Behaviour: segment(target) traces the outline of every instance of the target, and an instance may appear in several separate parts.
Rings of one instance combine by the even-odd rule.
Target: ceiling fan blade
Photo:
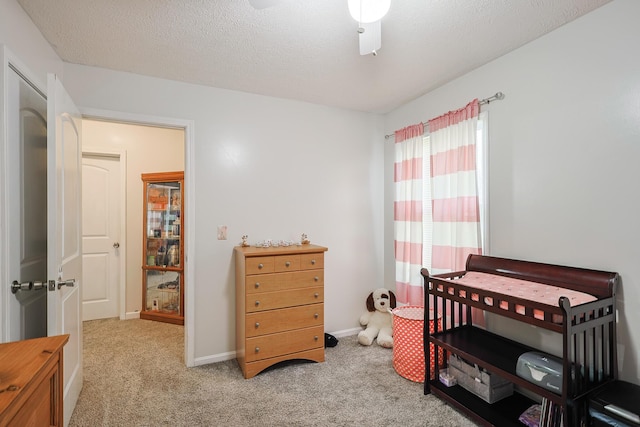
[[[248,0],[251,6],[255,8],[256,9],[263,9],[274,6],[280,2],[280,0]]]
[[[367,55],[372,54],[376,56],[378,51],[381,47],[381,20],[370,23],[360,23],[359,38],[360,55]]]

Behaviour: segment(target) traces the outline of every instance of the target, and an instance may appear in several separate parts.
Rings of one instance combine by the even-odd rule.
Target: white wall
[[[184,170],[184,133],[183,129],[166,128],[84,119],[82,125],[83,147],[111,152],[120,152],[126,154],[126,226],[126,274],[125,312],[128,318],[135,317],[142,306],[142,273],[141,266],[143,261],[141,237],[143,233],[143,187],[141,179],[141,173],[180,171]]]
[[[195,346],[196,364],[235,351],[233,246],[240,244],[242,234],[248,234],[250,242],[265,239],[293,239],[306,232],[313,243],[326,246],[326,331],[333,332],[357,328],[359,316],[365,308],[364,301],[370,290],[382,285],[382,191],[383,146],[373,137],[382,130],[376,123],[382,119],[372,115],[243,93],[204,87],[84,66],[65,64],[64,81],[68,91],[80,107],[192,120],[195,124],[194,164],[187,163],[195,177],[195,225],[195,252],[189,255],[195,258],[195,282],[185,285],[195,292]],[[216,240],[217,225],[228,225],[229,240]]]
[[[326,331],[348,331],[358,328],[358,318],[365,309],[364,301],[370,291],[383,285],[382,214],[383,204],[383,146],[376,138],[382,131],[380,116],[151,78],[101,69],[61,63],[22,10],[14,0],[0,0],[0,42],[7,44],[44,82],[48,70],[60,74],[67,90],[81,109],[107,110],[138,115],[192,120],[195,124],[193,165],[194,181],[195,225],[195,283],[191,284],[195,299],[195,363],[203,363],[233,354],[235,350],[233,246],[239,243],[243,234],[249,234],[251,242],[261,239],[290,239],[306,232],[313,243],[327,246],[325,282]],[[215,240],[217,225],[228,225],[229,241]]]
[[[61,75],[63,66],[60,59],[38,30],[24,11],[15,0],[0,0],[0,43],[6,45],[12,53],[16,55],[22,63],[26,65],[34,75],[35,83],[39,85],[44,89],[47,81],[46,73],[53,73]]]
[[[507,97],[482,108],[489,113],[490,163],[490,223],[489,244],[492,255],[613,271],[622,275],[622,286],[619,290],[619,343],[621,376],[628,381],[640,383],[640,336],[637,332],[640,312],[635,306],[640,300],[640,263],[638,257],[640,194],[640,57],[638,53],[640,2],[633,0],[615,0],[601,8],[388,114],[385,125],[386,133],[460,107],[475,97],[484,98],[502,90]],[[393,152],[387,143],[385,153],[385,247],[386,281],[392,280],[393,269],[392,172]],[[528,329],[519,328],[515,333],[519,338],[530,335],[534,345],[547,338],[531,336]],[[513,326],[502,324],[495,326],[505,332]]]

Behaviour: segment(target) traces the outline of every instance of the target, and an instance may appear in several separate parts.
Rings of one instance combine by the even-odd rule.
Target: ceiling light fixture
[[[365,55],[372,54],[376,56],[381,46],[381,19],[386,15],[390,8],[391,0],[348,0],[348,7],[351,15],[359,24],[358,32],[359,36],[360,55]]]
[[[391,0],[348,0],[348,5],[349,11],[354,20],[358,21],[360,23],[370,23],[381,20],[386,15],[390,8]]]

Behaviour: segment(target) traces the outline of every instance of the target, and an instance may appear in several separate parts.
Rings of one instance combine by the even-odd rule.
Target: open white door
[[[47,307],[47,331],[49,336],[69,334],[69,340],[64,349],[64,426],[68,425],[82,387],[83,376],[82,371],[82,257],[81,174],[81,120],[80,113],[56,76],[50,73],[48,79],[47,132],[48,182],[47,186],[48,212],[48,228],[47,271],[48,278]]]

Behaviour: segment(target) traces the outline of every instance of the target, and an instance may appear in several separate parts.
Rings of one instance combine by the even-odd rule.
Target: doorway
[[[109,191],[107,168],[120,168],[120,172],[111,172],[121,177],[119,202],[121,206],[120,225],[121,232],[109,237],[97,236],[106,232],[108,218],[100,216],[102,210],[93,213],[90,218],[85,216],[83,223],[95,222],[95,228],[88,229],[84,241],[102,245],[97,254],[89,254],[90,244],[84,249],[87,274],[108,269],[108,257],[119,261],[118,279],[111,285],[97,278],[85,277],[96,292],[86,294],[83,304],[86,315],[85,320],[112,317],[108,312],[100,313],[101,307],[108,307],[110,301],[116,301],[118,306],[117,315],[122,319],[138,318],[142,300],[142,218],[142,173],[185,170],[185,129],[160,125],[153,125],[115,119],[85,117],[83,119],[83,153],[87,156],[87,168],[91,173],[83,177],[83,184],[89,184],[84,191],[91,193],[99,192],[91,209],[96,210],[95,204],[107,203],[107,199],[103,193]],[[119,214],[111,207],[112,216]],[[95,268],[87,267],[93,262]],[[95,183],[87,183],[94,178]],[[118,184],[112,182],[111,187]]]
[[[194,132],[195,121],[189,120],[151,116],[105,110],[85,108],[82,112],[84,119],[112,123],[130,124],[143,127],[178,129],[183,133],[183,152],[185,187],[184,195],[185,201],[186,224],[195,224],[195,202],[194,191],[195,187]],[[185,270],[184,274],[186,286],[185,292],[184,347],[184,359],[187,367],[192,367],[196,365],[195,358],[195,343],[193,339],[195,327],[195,314],[193,309],[195,305],[195,296],[190,285],[194,283],[195,278],[194,267],[194,258],[189,255],[194,253],[195,243],[195,235],[194,228],[187,225],[185,231]],[[127,181],[141,182],[139,175],[130,179],[128,173]],[[126,269],[132,268],[141,272],[141,268],[133,264]],[[141,213],[134,221],[140,223]],[[135,238],[131,233],[127,232],[128,237]],[[154,153],[148,151],[145,155],[149,156]],[[140,291],[136,295],[142,296]],[[128,204],[125,210],[129,211]]]

